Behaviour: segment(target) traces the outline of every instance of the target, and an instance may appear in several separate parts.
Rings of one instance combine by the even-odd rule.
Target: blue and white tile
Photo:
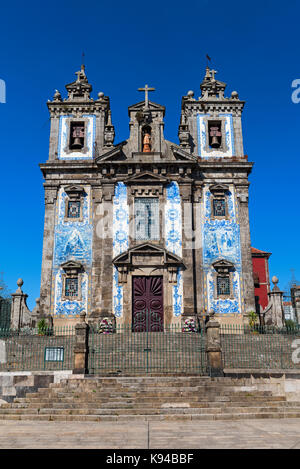
[[[87,119],[86,138],[86,145],[89,151],[82,153],[77,151],[66,152],[65,150],[68,146],[69,132],[69,128],[67,124],[67,119],[71,119],[72,115],[60,116],[59,127],[58,150],[58,159],[73,160],[88,159],[92,159],[94,156],[94,143],[95,139],[96,119],[96,115],[82,115],[83,118]]]

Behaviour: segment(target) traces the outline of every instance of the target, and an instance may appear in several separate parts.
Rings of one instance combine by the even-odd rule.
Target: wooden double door
[[[163,331],[164,318],[163,305],[163,276],[133,276],[132,293],[132,309],[133,313],[132,322],[132,328],[134,332],[156,332]]]

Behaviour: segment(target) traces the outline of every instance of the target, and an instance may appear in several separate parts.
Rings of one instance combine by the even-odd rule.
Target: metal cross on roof
[[[148,92],[151,91],[155,91],[155,88],[148,87],[147,83],[144,88],[138,88],[138,91],[144,91],[145,93],[145,108],[148,109],[149,105]]]

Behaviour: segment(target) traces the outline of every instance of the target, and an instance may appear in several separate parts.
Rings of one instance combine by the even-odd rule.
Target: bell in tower
[[[209,126],[209,137],[210,147],[215,148],[220,148],[221,144],[221,140],[222,136],[220,125],[219,123],[214,123]]]
[[[80,123],[74,123],[71,128],[71,137],[70,148],[74,150],[79,150],[83,148],[84,146],[84,124]]]

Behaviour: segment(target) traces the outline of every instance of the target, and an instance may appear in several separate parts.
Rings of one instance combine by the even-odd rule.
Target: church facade
[[[165,107],[149,100],[149,91],[155,91],[147,86],[139,90],[145,94],[145,100],[129,107],[129,138],[116,145],[109,98],[100,92],[96,100],[91,98],[92,87],[82,66],[74,82],[66,85],[67,96],[64,100],[58,90],[48,105],[51,119],[49,159],[40,166],[44,178],[45,200],[45,216],[40,303],[41,315],[52,319],[55,325],[77,323],[79,316],[84,311],[88,322],[97,324],[104,321],[127,325],[134,330],[162,330],[170,324],[198,324],[200,318],[212,312],[222,322],[243,323],[248,312],[255,310],[248,204],[248,177],[254,165],[244,156],[241,119],[244,103],[234,91],[229,98],[224,96],[226,84],[215,79],[215,71],[208,68],[200,86],[201,95],[197,100],[191,90],[182,99],[177,144],[164,139]]]

